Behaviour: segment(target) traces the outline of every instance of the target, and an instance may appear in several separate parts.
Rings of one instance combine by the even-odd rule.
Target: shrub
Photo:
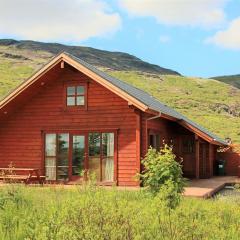
[[[168,201],[167,205],[171,208],[174,208],[179,200],[180,194],[183,192],[185,184],[185,180],[182,175],[182,169],[181,164],[176,161],[176,157],[173,153],[172,148],[165,144],[160,150],[159,153],[157,150],[150,148],[147,153],[145,158],[142,161],[144,168],[143,172],[140,176],[143,184],[149,191],[155,195],[160,192],[162,198]]]

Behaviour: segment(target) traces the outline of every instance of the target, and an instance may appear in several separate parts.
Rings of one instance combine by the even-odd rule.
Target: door
[[[209,156],[209,150],[208,146],[210,146],[206,143],[200,143],[199,152],[199,161],[200,169],[199,169],[200,171],[199,176],[200,174],[200,178],[208,178],[209,176],[209,169],[208,164],[209,160],[208,162]]]

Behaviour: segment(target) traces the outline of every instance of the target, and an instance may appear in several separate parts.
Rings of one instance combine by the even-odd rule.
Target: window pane
[[[67,106],[74,106],[75,104],[75,97],[67,97]]]
[[[102,181],[113,181],[114,179],[114,133],[103,133],[102,136],[102,152],[103,156],[102,167]]]
[[[56,134],[46,134],[45,137],[45,168],[46,180],[56,180],[56,143]]]
[[[153,134],[150,134],[149,137],[149,147],[150,147],[154,148],[155,146],[155,139]]]
[[[84,105],[84,101],[85,103],[84,99],[85,101],[84,96],[78,96],[77,99],[77,105],[79,106]]]
[[[89,172],[90,174],[94,174],[96,178],[97,181],[100,181],[100,135],[101,137],[100,133],[89,133],[89,140],[88,138],[89,144],[89,156],[88,160]]]
[[[77,86],[77,95],[84,95],[85,90],[84,87],[85,86]]]
[[[160,135],[158,134],[150,134],[149,137],[149,146],[150,146],[155,149],[158,150],[160,150]]]
[[[56,180],[56,157],[46,157],[45,160],[45,168],[46,180]]]
[[[184,139],[182,142],[183,145],[182,148],[183,153],[193,153],[194,151],[194,139],[190,139],[192,138],[188,139]]]
[[[60,180],[64,180],[68,179],[68,162],[69,144],[69,134],[58,134],[58,143],[57,166],[57,179]]]
[[[102,136],[102,144],[103,152],[103,156],[108,156],[106,157],[112,156],[110,157],[114,156],[114,133],[103,133]]]
[[[100,133],[89,133],[89,156],[96,156],[100,155]]]
[[[72,162],[72,175],[79,176],[80,176],[82,172],[84,169],[84,164],[85,146],[85,136],[78,135],[80,136],[73,136],[73,145]]]
[[[46,134],[45,137],[45,155],[48,156],[56,156],[56,134]]]
[[[67,94],[68,96],[75,95],[75,87],[74,86],[72,87],[67,87]]]

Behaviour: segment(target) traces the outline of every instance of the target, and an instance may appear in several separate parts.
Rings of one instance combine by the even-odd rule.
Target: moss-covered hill
[[[163,102],[174,108],[222,137],[230,137],[236,142],[240,143],[240,89],[228,84],[216,80],[185,77],[177,75],[161,75],[153,72],[149,73],[141,71],[131,71],[124,69],[120,71],[107,68],[107,72],[114,76],[127,82],[148,92]],[[0,45],[0,97],[2,97],[28,77],[45,63],[53,56],[52,52],[40,49],[22,48],[18,48],[13,45]]]
[[[238,75],[221,76],[217,77],[214,77],[212,78],[222,82],[229,84],[235,87],[240,88],[240,74],[236,74]]]

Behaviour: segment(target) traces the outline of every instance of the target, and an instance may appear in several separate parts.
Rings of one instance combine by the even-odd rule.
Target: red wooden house
[[[103,184],[110,184],[114,183],[118,185],[135,186],[139,184],[134,177],[141,169],[140,159],[145,155],[147,150],[150,145],[156,148],[160,147],[163,141],[173,144],[175,153],[183,159],[183,170],[186,177],[201,178],[211,177],[214,173],[214,164],[217,146],[226,145],[226,142],[167,106],[145,92],[106,74],[83,61],[67,53],[62,53],[53,59],[29,79],[24,82],[0,102],[0,167],[6,167],[11,163],[17,167],[24,167],[39,168],[48,180],[59,181],[72,181],[80,179],[81,171],[87,170],[96,174],[97,180]]]

